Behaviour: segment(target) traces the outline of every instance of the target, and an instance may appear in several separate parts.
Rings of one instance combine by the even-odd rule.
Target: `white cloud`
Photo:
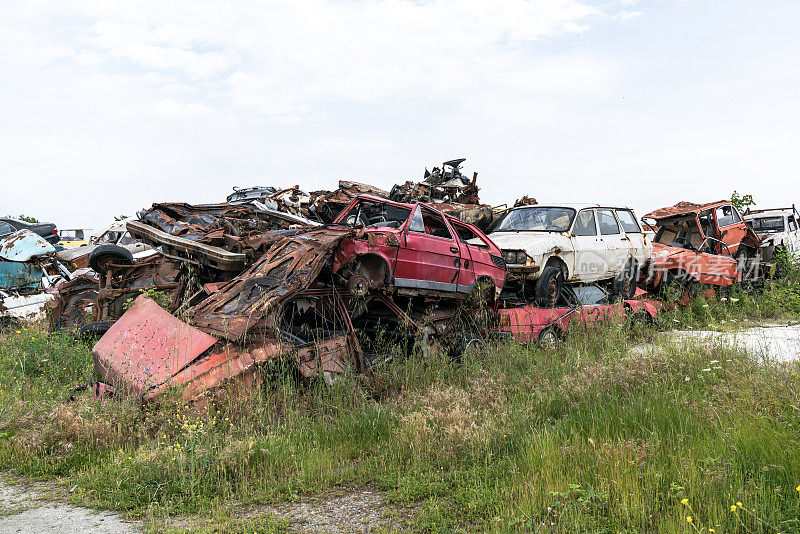
[[[210,201],[222,199],[232,185],[304,183],[310,188],[332,187],[340,177],[387,185],[419,175],[423,167],[451,157],[467,155],[469,168],[479,170],[485,199],[502,204],[524,194],[555,200],[589,200],[612,191],[653,208],[661,193],[636,181],[671,178],[684,187],[704,187],[697,200],[708,200],[705,191],[726,190],[764,166],[772,176],[796,176],[797,165],[784,152],[798,141],[794,126],[800,118],[791,88],[800,83],[793,67],[797,40],[792,5],[754,7],[740,0],[723,9],[698,2],[614,0],[508,0],[493,3],[482,0],[390,0],[243,2],[141,0],[134,2],[32,0],[5,7],[0,22],[0,120],[4,126],[0,133],[0,212],[33,212],[75,225],[81,217],[108,217],[163,200]],[[699,180],[711,167],[724,169],[732,184]],[[30,194],[31,188],[59,194]]]

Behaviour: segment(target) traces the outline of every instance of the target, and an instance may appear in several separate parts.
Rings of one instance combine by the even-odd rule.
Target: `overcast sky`
[[[467,157],[465,172],[478,171],[482,200],[491,204],[510,203],[527,193],[542,202],[597,201],[632,205],[640,214],[682,200],[702,202],[728,197],[733,190],[752,193],[761,208],[800,202],[799,166],[800,4],[797,0],[651,0],[351,1],[215,2],[173,0],[145,2],[1,0],[0,9],[0,215],[24,213],[65,226],[105,226],[116,214],[131,214],[158,201],[222,202],[233,186],[268,185],[335,189],[338,179],[352,179],[388,188],[450,158]]]

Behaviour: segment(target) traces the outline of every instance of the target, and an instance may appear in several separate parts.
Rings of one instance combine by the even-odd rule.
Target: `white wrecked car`
[[[604,282],[610,292],[628,298],[634,296],[640,268],[652,255],[652,243],[645,235],[632,209],[585,204],[564,204],[556,206],[535,205],[513,208],[490,237],[502,250],[509,274],[506,289],[517,292],[526,299],[535,299],[539,305],[554,305],[564,283],[589,283]]]
[[[797,226],[800,221],[800,215],[794,207],[788,208],[752,211],[745,213],[744,218],[761,240],[760,252],[763,260],[768,261],[772,260],[775,251],[782,251],[796,258],[800,253],[800,231]]]
[[[90,263],[92,254],[97,257],[104,251],[119,258],[127,258],[129,263],[159,253],[154,249],[137,239],[133,238],[127,230],[126,225],[127,220],[120,220],[113,223],[101,231],[98,235],[91,238],[89,244],[77,247],[66,248],[58,252],[58,259],[72,271],[81,268],[90,267],[95,268]]]

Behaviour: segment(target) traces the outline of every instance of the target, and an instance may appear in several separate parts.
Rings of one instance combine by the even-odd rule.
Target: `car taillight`
[[[55,228],[52,230],[52,234],[56,234],[58,233],[57,228]]]
[[[499,326],[501,328],[505,328],[507,329],[511,327],[510,315],[506,314],[502,314],[500,315]]]

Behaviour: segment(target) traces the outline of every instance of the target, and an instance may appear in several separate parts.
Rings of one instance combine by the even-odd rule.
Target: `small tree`
[[[742,213],[746,211],[750,206],[754,206],[756,204],[751,194],[738,195],[738,191],[734,190],[731,196],[731,203],[736,207],[738,211]]]
[[[114,216],[114,220],[117,221],[115,222],[122,221],[128,218],[128,216],[126,215],[117,215],[119,216]]]
[[[15,218],[21,221],[33,224],[38,222],[40,221],[36,218],[31,216],[23,215],[25,214],[21,214]]]

